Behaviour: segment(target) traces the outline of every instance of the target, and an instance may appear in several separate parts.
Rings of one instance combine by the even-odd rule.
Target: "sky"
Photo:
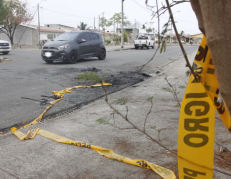
[[[97,29],[98,25],[99,14],[101,17],[103,16],[108,19],[112,17],[116,13],[121,12],[121,0],[27,0],[29,9],[31,14],[35,14],[32,22],[30,23],[33,25],[38,25],[38,13],[34,11],[36,11],[38,2],[40,7],[40,25],[49,24],[60,24],[75,27],[81,23],[79,22],[84,22],[89,26],[93,27],[94,23],[94,16]],[[189,2],[186,2],[173,7],[172,10],[176,23],[179,32],[184,31],[185,34],[192,34],[190,35],[201,33],[199,29],[196,17],[193,11]],[[158,29],[157,20],[155,16],[152,20],[152,12],[148,10],[145,4],[145,0],[124,0],[124,12],[128,19],[132,23],[136,22],[141,25],[146,23],[155,22],[148,26]],[[161,27],[168,21],[169,15],[167,11],[162,15],[160,17]],[[149,5],[154,5],[155,0],[149,0]]]

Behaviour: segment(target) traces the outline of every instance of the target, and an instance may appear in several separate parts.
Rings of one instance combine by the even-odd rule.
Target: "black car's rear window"
[[[84,40],[89,41],[90,40],[89,33],[87,32],[83,33],[82,33],[79,38],[81,40],[82,39],[86,39]]]
[[[95,40],[99,39],[99,36],[95,33],[91,33],[91,40]]]
[[[138,39],[148,39],[148,37],[146,36],[142,37],[138,37]]]
[[[74,39],[79,33],[64,33],[54,39],[54,41],[70,41]]]

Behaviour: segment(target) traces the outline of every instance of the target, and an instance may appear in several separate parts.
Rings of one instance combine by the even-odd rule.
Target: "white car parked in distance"
[[[150,47],[154,48],[155,44],[154,38],[153,38],[150,36],[139,36],[137,40],[134,41],[135,50],[136,48],[137,50],[140,46],[143,50],[143,47],[146,47],[148,50]]]
[[[0,40],[0,53],[7,54],[11,51],[11,45],[8,41]]]

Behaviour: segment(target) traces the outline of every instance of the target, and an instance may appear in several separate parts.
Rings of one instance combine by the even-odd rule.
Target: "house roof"
[[[45,32],[54,32],[65,33],[66,31],[65,30],[51,29],[46,29],[40,28],[40,31]]]
[[[62,26],[60,29],[47,27],[45,26],[40,26],[40,31],[43,32],[50,32],[59,33],[63,33],[73,31],[79,31],[78,29],[69,27],[68,26],[60,25],[61,26]],[[29,25],[28,28],[34,29],[38,29],[38,26],[36,25]],[[21,24],[21,26],[27,27],[27,25]]]
[[[26,27],[34,29],[36,29],[38,28],[33,26],[35,25],[30,25],[20,24],[20,26]]]
[[[201,33],[197,34],[191,35],[191,37],[203,37],[203,33]]]
[[[122,28],[125,29],[126,30],[127,29],[128,30],[132,30],[137,28]],[[115,29],[120,30],[121,28],[117,28]]]
[[[54,25],[61,26],[66,28],[70,28],[73,29],[75,27],[72,27],[60,24],[45,24],[45,26],[50,25]]]

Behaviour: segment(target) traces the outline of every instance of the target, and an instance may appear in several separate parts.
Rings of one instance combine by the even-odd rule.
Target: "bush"
[[[119,35],[113,34],[112,38],[115,43],[118,44],[120,43],[121,39],[121,37]]]
[[[111,40],[105,40],[105,43],[110,44],[111,42]]]

